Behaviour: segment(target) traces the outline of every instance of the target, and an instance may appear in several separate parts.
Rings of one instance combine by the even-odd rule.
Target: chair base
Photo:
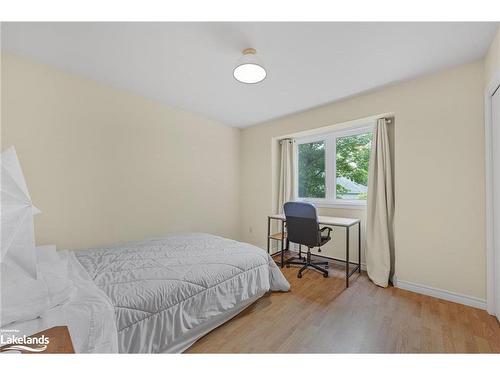
[[[285,264],[288,269],[291,264],[296,265],[302,265],[297,275],[298,278],[302,278],[302,273],[307,269],[312,269],[322,273],[324,278],[328,277],[328,265],[328,261],[316,262],[311,261],[311,254],[309,250],[304,259],[304,261],[299,262],[294,259],[302,259],[302,257],[294,257],[286,261]],[[324,265],[326,267],[320,267],[320,265]]]

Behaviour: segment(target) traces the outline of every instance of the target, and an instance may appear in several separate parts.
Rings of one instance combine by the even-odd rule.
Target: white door
[[[493,259],[494,265],[494,282],[495,314],[500,320],[500,87],[492,97],[492,168],[493,174],[492,178],[493,186],[493,237],[494,255]]]

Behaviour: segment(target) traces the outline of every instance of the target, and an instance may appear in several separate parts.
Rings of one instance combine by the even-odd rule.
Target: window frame
[[[295,152],[295,157],[296,163],[295,167],[294,196],[297,201],[309,202],[321,207],[341,208],[362,209],[366,208],[367,200],[354,200],[338,199],[336,195],[336,181],[337,177],[336,164],[336,149],[337,139],[339,138],[372,132],[374,132],[376,121],[369,121],[355,126],[351,126],[340,130],[336,130],[314,135],[295,138],[296,143]],[[299,145],[315,142],[324,141],[325,145],[325,198],[315,198],[299,197],[298,193],[299,165],[298,161],[299,155]]]

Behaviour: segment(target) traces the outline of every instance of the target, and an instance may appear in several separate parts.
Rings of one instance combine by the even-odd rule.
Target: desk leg
[[[361,221],[359,221],[358,226],[358,268],[358,272],[361,273]]]
[[[349,227],[346,227],[346,288],[350,287],[349,286]]]
[[[270,254],[270,224],[271,220],[268,216],[267,229],[267,253]]]
[[[284,222],[282,219],[281,224],[281,232],[282,236],[281,245],[281,262],[280,267],[283,268],[284,266],[284,245],[285,241],[284,234]]]

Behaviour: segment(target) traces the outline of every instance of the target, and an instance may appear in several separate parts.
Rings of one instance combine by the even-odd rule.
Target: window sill
[[[366,201],[362,202],[351,201],[349,202],[337,202],[319,201],[303,199],[298,199],[298,201],[314,204],[318,208],[325,208],[342,209],[365,210],[367,209],[367,205]]]
[[[366,210],[367,206],[366,202],[361,204],[343,203],[333,203],[323,202],[319,203],[312,202],[316,207],[320,208],[324,208],[343,209],[364,210]]]

